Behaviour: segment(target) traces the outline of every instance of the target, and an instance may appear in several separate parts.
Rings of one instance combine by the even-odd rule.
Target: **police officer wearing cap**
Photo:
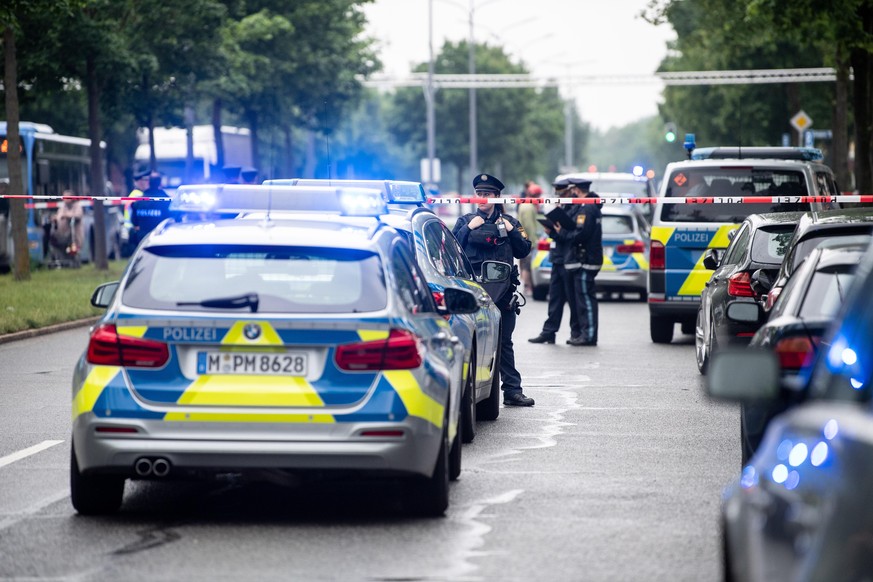
[[[485,260],[494,260],[513,264],[514,259],[528,256],[531,250],[531,243],[523,227],[517,219],[504,213],[502,205],[488,202],[478,204],[478,211],[460,217],[456,223],[453,232],[465,251],[475,271],[480,273],[482,264]],[[516,368],[512,337],[518,313],[514,298],[516,289],[519,284],[517,268],[513,267],[512,280],[486,287],[502,314],[500,357],[500,374],[505,405],[520,406],[534,406],[534,400],[523,394],[520,374]],[[492,175],[480,174],[473,179],[473,186],[477,197],[498,197],[504,188],[503,183]]]
[[[602,266],[603,260],[602,237],[602,215],[599,203],[580,204],[580,210],[576,217],[576,230],[573,241],[574,258],[581,264],[581,268],[573,277],[579,327],[582,332],[567,343],[578,346],[596,346],[598,338],[598,304],[596,296],[595,278]],[[581,198],[598,198],[597,194],[590,191],[591,180],[571,180],[571,196]]]
[[[539,335],[528,340],[531,343],[555,343],[555,336],[560,327],[565,304],[569,304],[571,338],[566,342],[571,345],[583,336],[578,313],[579,303],[576,299],[576,277],[581,269],[581,263],[576,259],[575,246],[576,228],[565,228],[555,222],[552,228],[545,227],[546,232],[552,240],[549,256],[552,263],[549,286],[548,316]],[[573,187],[570,179],[564,178],[553,183],[557,197],[572,197]],[[561,207],[568,216],[574,225],[578,224],[578,217],[582,211],[581,205],[563,204]]]

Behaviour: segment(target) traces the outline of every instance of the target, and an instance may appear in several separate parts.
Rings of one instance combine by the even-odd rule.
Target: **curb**
[[[0,344],[3,344],[16,341],[35,337],[94,324],[101,318],[98,315],[90,318],[66,322],[40,328],[31,329],[0,335]]]

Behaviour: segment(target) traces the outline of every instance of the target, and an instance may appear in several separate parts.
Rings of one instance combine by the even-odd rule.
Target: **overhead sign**
[[[803,110],[799,110],[790,120],[791,125],[799,132],[801,132],[811,127],[813,122],[812,118],[807,115]]]

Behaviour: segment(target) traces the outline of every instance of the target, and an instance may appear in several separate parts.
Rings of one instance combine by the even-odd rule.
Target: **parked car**
[[[83,514],[111,513],[120,508],[126,479],[180,480],[232,472],[338,470],[404,478],[412,511],[441,516],[449,503],[448,485],[461,471],[460,404],[467,353],[450,331],[446,316],[478,311],[479,301],[471,291],[447,286],[442,307],[438,307],[402,235],[377,219],[386,211],[377,191],[356,189],[322,189],[301,201],[301,215],[277,216],[272,211],[277,201],[293,198],[279,186],[181,186],[170,209],[184,218],[164,222],[140,243],[121,281],[100,286],[92,298],[93,306],[106,308],[74,370],[72,385],[73,417],[70,476],[72,505]],[[334,195],[338,212],[313,212],[310,206]],[[254,211],[247,217],[223,219],[219,215]]]
[[[868,498],[873,484],[873,359],[873,250],[867,249],[847,299],[828,334],[817,357],[810,378],[797,403],[771,421],[757,451],[723,494],[722,511],[724,580],[744,580],[793,581],[867,580],[873,570],[871,535],[873,531],[873,507]],[[714,359],[706,387],[711,396],[736,402],[788,406],[776,354],[759,350],[724,352]]]
[[[668,164],[653,218],[650,255],[648,299],[651,340],[656,343],[672,342],[676,323],[680,324],[682,333],[695,334],[701,293],[712,272],[702,265],[702,256],[707,249],[725,249],[729,243],[728,232],[734,230],[750,214],[814,210],[822,208],[823,204],[794,202],[801,196],[829,196],[836,193],[832,170],[824,164],[822,151],[811,148],[713,148],[693,150],[693,144],[689,143],[692,159]],[[744,202],[711,204],[689,200],[713,197],[742,197],[755,195],[780,197],[777,203],[757,203]],[[675,198],[684,198],[681,204]]]
[[[838,238],[825,242],[815,249],[792,276],[766,321],[750,341],[750,347],[772,351],[778,358],[783,384],[791,391],[785,395],[785,402],[791,402],[805,383],[804,374],[808,374],[809,368],[820,350],[823,338],[842,304],[854,277],[854,273],[870,241],[868,236]],[[759,444],[767,423],[783,409],[744,403],[741,407],[741,430],[744,461],[751,457]],[[755,326],[762,318],[762,312],[758,312],[758,317],[750,323]]]
[[[602,206],[602,222],[604,263],[595,280],[597,292],[621,294],[628,293],[638,294],[642,302],[647,298],[648,254],[651,227],[639,207],[632,205]],[[548,253],[553,241],[544,234],[539,234],[531,267],[533,286],[533,298],[538,301],[547,299],[549,282],[552,266]]]
[[[482,273],[475,273],[463,249],[443,220],[425,205],[426,198],[423,186],[417,182],[382,180],[277,179],[264,182],[264,185],[289,185],[301,188],[336,187],[374,189],[380,191],[389,208],[389,212],[380,219],[402,233],[438,304],[442,304],[444,289],[453,286],[470,290],[476,295],[480,307],[476,313],[452,315],[449,319],[452,333],[461,340],[469,356],[465,369],[465,385],[462,403],[462,441],[471,442],[475,436],[477,419],[494,420],[499,416],[501,400],[499,371],[500,329],[501,316],[498,308],[479,282]]]
[[[719,346],[747,345],[760,325],[756,322],[734,322],[727,317],[728,307],[734,303],[756,304],[762,297],[751,287],[751,275],[760,269],[774,276],[780,265],[795,227],[802,213],[798,212],[781,213],[754,214],[747,217],[736,231],[731,232],[731,241],[727,249],[706,249],[703,258],[703,266],[714,272],[702,291],[695,333],[696,359],[700,373],[705,374],[713,353]]]
[[[767,311],[773,307],[792,274],[815,247],[824,241],[837,237],[873,234],[873,208],[858,208],[809,212],[800,218],[796,229],[788,245],[788,250],[778,272],[775,277],[768,273],[753,275],[753,284],[759,292],[767,293],[763,308]]]

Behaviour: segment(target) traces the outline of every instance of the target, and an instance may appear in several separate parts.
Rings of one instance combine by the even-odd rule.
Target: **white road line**
[[[41,443],[11,454],[4,457],[0,458],[0,468],[35,454],[59,444],[66,442],[63,440],[46,440]]]

